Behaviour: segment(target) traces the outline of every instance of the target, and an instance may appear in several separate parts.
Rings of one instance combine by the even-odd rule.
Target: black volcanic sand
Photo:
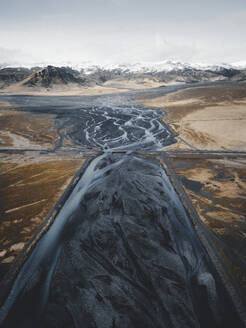
[[[123,155],[110,153],[102,156],[96,164],[94,178],[79,201],[76,209],[68,218],[57,240],[52,239],[53,245],[47,248],[43,261],[38,266],[34,264],[25,284],[3,327],[85,327],[126,327],[142,328],[173,327],[187,328],[198,327],[206,328],[221,327],[242,327],[233,306],[205,251],[202,246],[184,209],[159,162],[150,161],[130,154]],[[56,266],[53,275],[50,268]],[[45,246],[39,243],[36,248]]]
[[[148,90],[140,90],[118,94],[94,96],[32,96],[20,95],[0,96],[0,101],[7,102],[13,106],[16,110],[34,114],[44,115],[51,114],[56,118],[56,131],[60,137],[58,142],[54,146],[54,152],[63,147],[71,148],[75,146],[80,148],[85,147],[92,147],[108,149],[131,145],[131,149],[152,149],[155,141],[159,142],[155,148],[166,146],[174,142],[174,139],[169,130],[161,118],[165,115],[163,111],[154,109],[150,110],[137,105],[135,101],[138,96],[151,98],[161,96],[182,89],[190,88],[189,84],[183,85],[176,85]],[[149,140],[149,134],[145,134],[146,130],[156,137],[154,141]],[[196,86],[215,85],[217,83],[197,83]],[[148,123],[151,119],[153,126]],[[95,130],[96,126],[101,128]],[[137,140],[138,145],[134,144]],[[125,132],[127,136],[125,139]]]
[[[26,104],[20,110],[24,112],[41,115],[45,115],[52,114],[55,118],[55,126],[56,132],[59,137],[53,147],[53,151],[57,151],[60,147],[65,147],[68,149],[72,147],[80,148],[121,149],[152,149],[161,148],[174,142],[174,138],[166,125],[162,120],[164,113],[160,110],[145,109],[136,105],[132,106],[128,105],[115,106],[109,105],[105,106],[100,104],[93,106],[86,104],[77,107],[76,97],[73,97],[75,108],[71,107],[64,108],[62,104],[52,105],[52,101],[50,98],[50,105],[30,106]]]

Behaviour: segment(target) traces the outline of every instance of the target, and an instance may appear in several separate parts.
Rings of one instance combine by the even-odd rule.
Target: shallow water
[[[130,153],[122,154],[105,153],[92,161],[48,231],[40,241],[24,265],[1,312],[2,317],[9,312],[4,327],[54,327],[73,327],[73,322],[77,322],[77,326],[91,327],[92,321],[96,327],[182,327],[230,327],[237,319],[235,314],[230,311],[233,307],[206,253],[203,248],[185,211],[163,168],[156,162],[137,157]]]
[[[66,136],[77,145],[100,148],[105,152],[93,160],[87,168],[48,231],[40,240],[24,264],[13,285],[10,293],[0,311],[0,322],[3,327],[82,327],[162,327],[241,327],[232,304],[206,252],[202,246],[181,202],[159,161],[134,155],[133,150],[144,151],[160,149],[174,141],[169,129],[161,122],[162,114],[158,111],[144,109],[126,102],[119,104],[121,102],[115,95],[112,99],[104,97],[94,99],[93,106],[88,104],[88,99],[79,105],[79,99],[68,108],[62,101],[53,106],[42,101],[39,107],[32,98],[29,104],[26,98],[25,110],[56,113],[61,123],[67,130]],[[113,153],[119,150],[123,153]]]

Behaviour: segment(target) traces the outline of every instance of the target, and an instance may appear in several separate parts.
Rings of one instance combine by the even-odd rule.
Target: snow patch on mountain
[[[201,63],[187,63],[178,61],[168,60],[156,62],[145,62],[127,63],[99,64],[93,63],[88,61],[79,63],[74,63],[69,61],[59,62],[37,62],[28,64],[24,64],[18,63],[9,65],[0,63],[0,68],[13,67],[23,67],[27,68],[38,67],[42,68],[46,67],[50,65],[58,67],[69,67],[75,70],[81,71],[85,74],[91,74],[96,72],[99,70],[105,70],[109,71],[118,70],[124,73],[155,73],[159,72],[182,71],[187,69],[198,70],[207,71],[207,70],[216,72],[222,69],[235,69],[242,70],[246,69],[246,61],[240,61],[228,64],[228,63],[215,64]]]

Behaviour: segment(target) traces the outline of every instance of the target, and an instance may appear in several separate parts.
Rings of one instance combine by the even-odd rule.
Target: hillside
[[[37,67],[28,68],[16,67],[7,67],[0,70],[0,88],[2,94],[14,93],[25,94],[49,91],[51,93],[53,92],[75,94],[89,94],[89,89],[92,93],[109,93],[137,89],[148,89],[173,84],[224,81],[236,81],[241,82],[246,81],[246,71],[245,67],[227,65],[215,66],[201,66],[168,61],[151,65],[147,64],[100,66],[79,66],[75,68],[67,66],[61,66],[61,67],[49,65],[43,68]]]
[[[39,70],[33,73],[21,82],[23,86],[36,87],[40,87],[49,88],[54,86],[55,85],[66,85],[71,84],[84,85],[86,81],[86,79],[79,76],[79,74],[75,71],[69,68],[61,67],[47,66],[47,67]]]

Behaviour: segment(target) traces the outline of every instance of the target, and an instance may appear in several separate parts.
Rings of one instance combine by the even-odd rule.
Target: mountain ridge
[[[23,79],[22,84],[25,86],[34,87],[36,86],[48,88],[51,87],[56,84],[62,84],[66,85],[70,83],[75,84],[82,85],[85,83],[85,79],[84,79],[78,75],[76,71],[70,70],[68,68],[51,66],[52,65],[49,65],[45,68],[43,68],[34,72],[24,80]]]
[[[240,65],[208,66],[198,66],[176,62],[167,61],[159,63],[154,66],[145,66],[141,64],[132,66],[123,65],[99,66],[87,66],[80,69],[76,69],[71,66],[57,66],[49,65],[45,67],[33,67],[29,68],[21,67],[7,67],[0,69],[0,89],[3,90],[22,88],[24,90],[38,89],[47,90],[63,87],[68,89],[74,87],[81,89],[95,87],[107,87],[117,89],[135,89],[159,87],[172,84],[223,81],[236,81],[241,82],[246,81],[246,68],[238,68],[244,66]]]
[[[172,60],[166,60],[162,61],[152,62],[142,61],[130,63],[116,63],[104,64],[89,62],[71,63],[73,62],[48,62],[27,64],[23,64],[19,63],[15,65],[12,64],[0,63],[0,69],[13,67],[12,68],[18,67],[29,68],[37,67],[44,68],[49,66],[62,67],[69,67],[77,71],[82,71],[86,74],[90,74],[98,70],[113,70],[117,69],[123,72],[141,72],[139,73],[148,72],[155,72],[177,70],[189,69],[206,70],[210,70],[214,71],[224,69],[235,69],[242,70],[246,69],[246,61],[240,61],[232,63],[218,63],[214,64],[208,63],[191,63]]]

